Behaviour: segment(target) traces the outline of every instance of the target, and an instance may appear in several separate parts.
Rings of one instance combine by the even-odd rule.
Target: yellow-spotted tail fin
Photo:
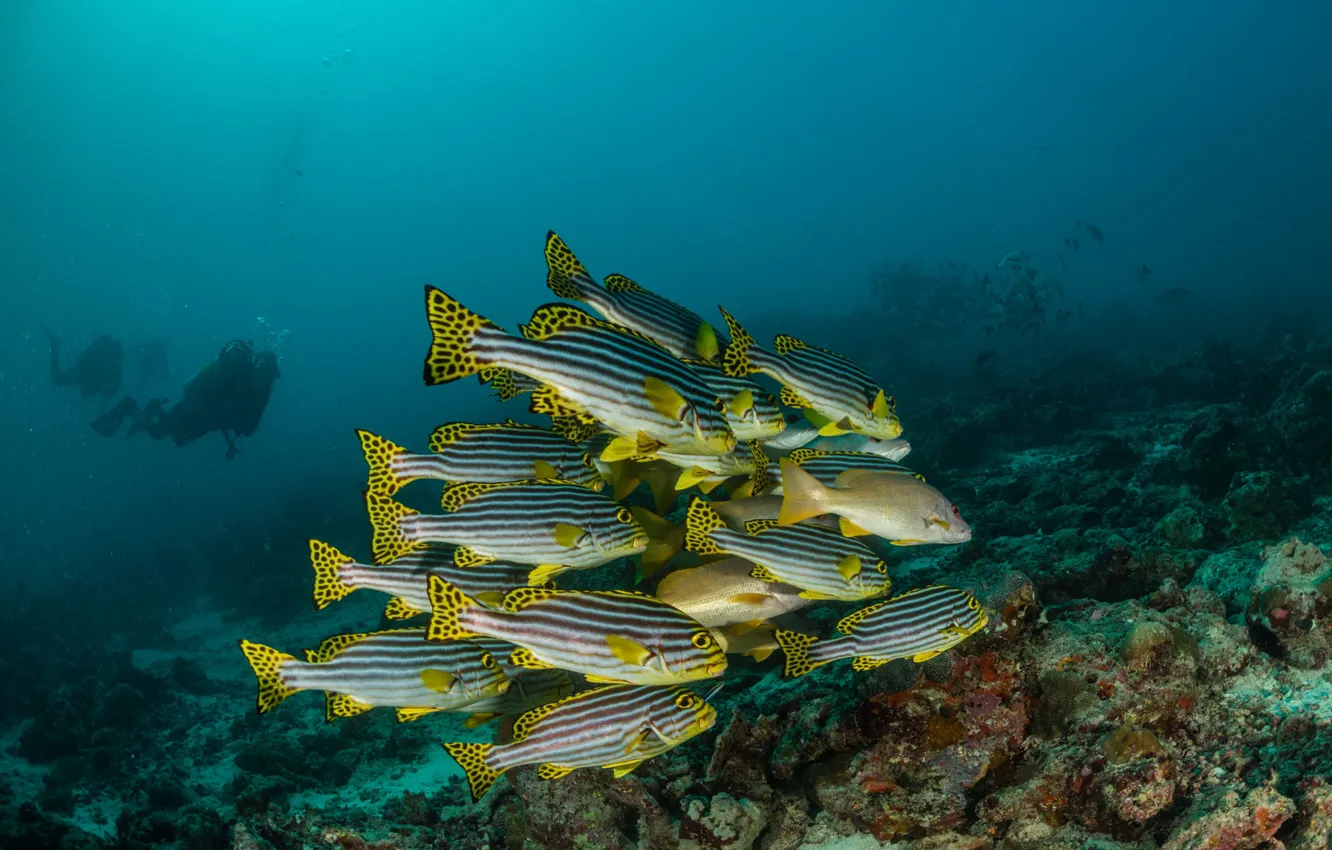
[[[241,639],[239,644],[258,681],[257,710],[261,714],[271,711],[283,701],[299,690],[285,684],[281,677],[281,667],[289,662],[298,661],[295,657],[266,646]]]
[[[813,660],[809,657],[809,649],[818,639],[812,636],[777,628],[774,632],[774,638],[784,654],[785,659],[783,672],[785,676],[793,678],[804,675],[825,662]]]
[[[357,429],[356,433],[360,441],[362,451],[368,466],[368,478],[367,489],[371,492],[389,496],[393,495],[404,485],[419,478],[406,476],[398,477],[393,470],[394,460],[399,457],[408,454],[406,449],[384,438],[363,429]]]
[[[457,587],[436,574],[430,574],[428,578],[428,594],[432,607],[432,613],[426,636],[427,640],[438,641],[462,639],[477,636],[462,625],[461,614],[469,608],[478,607],[479,603],[463,594]]]
[[[342,599],[357,588],[341,579],[341,571],[344,566],[354,564],[355,560],[329,544],[311,538],[308,542],[314,576],[313,599],[316,609],[321,610],[333,602]]]
[[[788,458],[782,458],[780,464],[783,498],[777,525],[791,525],[830,512],[827,503],[828,490],[819,481]]]
[[[551,230],[547,235],[544,254],[548,269],[547,285],[556,296],[570,300],[587,301],[587,291],[600,288],[564,241]]]
[[[469,310],[459,302],[437,288],[426,286],[425,293],[427,317],[432,335],[432,342],[425,361],[423,375],[426,385],[443,384],[476,374],[489,364],[482,359],[474,349],[477,335],[486,330],[502,332],[493,322]]]
[[[374,564],[380,565],[388,563],[410,552],[424,548],[424,544],[417,543],[408,539],[401,527],[401,521],[418,513],[384,495],[366,491],[364,495],[367,511],[372,527],[372,555]]]
[[[641,558],[642,578],[648,578],[660,571],[682,547],[684,540],[684,532],[683,528],[644,508],[636,506],[629,509],[648,536],[648,545]]]
[[[713,555],[721,553],[723,549],[712,539],[711,532],[725,527],[725,523],[712,506],[701,498],[693,497],[689,503],[686,515],[684,541],[684,549],[702,555]]]
[[[459,765],[464,770],[473,799],[478,801],[493,786],[502,772],[489,767],[485,760],[495,745],[488,743],[460,743],[446,743],[442,745],[448,753]]]
[[[732,377],[743,377],[753,373],[756,369],[751,359],[749,350],[754,344],[754,340],[724,308],[718,307],[727,325],[730,341],[724,352],[722,362],[722,370],[725,375]]]

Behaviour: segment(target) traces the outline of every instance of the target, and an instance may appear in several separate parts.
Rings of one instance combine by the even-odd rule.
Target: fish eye
[[[498,666],[494,657],[488,653],[484,653],[481,658],[481,663],[484,669],[494,669]]]
[[[887,566],[884,561],[880,560],[877,565],[876,568],[877,571],[882,574],[886,574],[887,570]]]
[[[973,611],[978,610],[979,604],[977,600],[973,597],[969,597],[967,603],[968,609]]]
[[[727,408],[727,405],[725,401],[719,398],[715,400],[715,409],[719,412],[725,412]]]
[[[688,710],[695,708],[698,703],[698,699],[693,693],[686,693],[678,696],[675,701],[677,708]]]
[[[952,508],[952,512],[954,516],[960,518],[960,510],[955,504]]]
[[[588,468],[595,468],[593,456],[589,453],[584,453],[581,458],[584,466]]]
[[[703,631],[697,632],[692,636],[691,641],[694,647],[701,650],[705,650],[710,648],[715,644],[709,632]]]
[[[622,523],[628,523],[632,521],[633,515],[629,509],[622,507],[617,509],[616,516],[617,520]]]

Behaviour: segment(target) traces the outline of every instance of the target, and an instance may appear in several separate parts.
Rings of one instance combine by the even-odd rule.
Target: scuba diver
[[[127,397],[92,423],[94,429],[105,437],[117,433],[126,416],[134,420],[127,437],[142,431],[155,440],[170,437],[177,447],[185,445],[212,431],[220,431],[228,444],[226,456],[230,461],[238,452],[235,442],[237,436],[251,437],[258,426],[270,397],[273,384],[280,375],[276,354],[270,351],[255,351],[251,343],[233,339],[224,346],[216,359],[206,366],[185,385],[181,400],[169,408],[165,407],[166,399],[154,398],[141,408],[132,398]]]
[[[77,385],[83,398],[100,394],[106,402],[120,390],[125,353],[123,343],[108,335],[100,335],[77,357],[73,365],[66,369],[61,369],[60,340],[44,322],[39,322],[50,343],[50,368],[52,379],[57,386]]]

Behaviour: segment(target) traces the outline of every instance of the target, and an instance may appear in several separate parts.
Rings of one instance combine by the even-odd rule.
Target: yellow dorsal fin
[[[406,619],[426,613],[425,611],[416,608],[402,597],[392,597],[385,606],[384,615],[385,619],[395,620]]]
[[[590,291],[598,288],[582,264],[559,236],[552,231],[547,236],[544,253],[548,269],[547,285],[558,297],[576,300],[586,300]]]
[[[551,669],[553,665],[536,657],[535,653],[531,649],[524,647],[517,647],[509,654],[509,665],[517,667],[535,670]]]
[[[503,609],[514,614],[530,606],[559,596],[562,592],[540,587],[531,586],[512,589],[503,597]],[[572,592],[563,592],[567,595]]]
[[[746,521],[745,526],[745,531],[752,535],[756,535],[761,532],[771,528],[777,527],[777,520],[773,519],[755,519]]]
[[[652,659],[653,653],[646,647],[632,639],[617,635],[606,635],[606,641],[613,655],[626,664],[637,667],[643,667]]]
[[[844,536],[851,537],[867,536],[873,533],[858,525],[846,517],[839,517],[838,521],[839,529]]]
[[[883,601],[854,612],[841,619],[836,625],[837,630],[841,633],[845,635],[854,633],[859,623],[863,621],[869,615],[883,607],[888,601]]]
[[[849,581],[861,573],[862,569],[862,565],[860,557],[855,554],[849,554],[838,563],[837,568],[838,572],[845,580]]]
[[[441,507],[447,512],[453,512],[480,494],[497,489],[514,486],[514,483],[489,483],[461,482],[444,487],[441,497]]]
[[[723,353],[722,372],[729,377],[744,377],[757,370],[750,354],[749,348],[754,345],[754,340],[725,309],[719,306],[719,310],[724,318],[731,341]]]
[[[374,633],[350,633],[330,636],[322,640],[315,650],[313,659],[314,663],[325,663],[330,660],[343,650],[352,645],[369,637]]]
[[[787,386],[782,386],[779,392],[779,399],[782,404],[790,407],[801,408],[805,409],[807,418],[811,418],[809,414],[813,407],[813,403],[808,400],[797,391]]]
[[[806,448],[798,448],[789,453],[789,459],[797,465],[801,465],[808,460],[830,456],[833,453]]]
[[[477,424],[462,422],[451,422],[439,426],[430,434],[429,445],[432,452],[438,453],[443,451],[469,435],[484,430],[492,430],[503,426],[492,424]]]
[[[577,404],[561,396],[557,388],[543,384],[534,389],[530,395],[529,410],[534,414],[551,416],[553,420],[552,425],[556,425],[555,420],[563,419],[569,417],[579,417],[583,412],[582,408]]]
[[[619,274],[610,274],[604,278],[603,283],[608,291],[617,294],[636,292],[645,292],[645,289],[626,276]]]
[[[772,583],[780,582],[780,579],[775,576],[763,565],[756,565],[750,572],[750,576],[761,581]]]
[[[794,350],[806,348],[806,344],[802,341],[792,336],[783,334],[779,334],[774,339],[774,351],[779,355],[784,355]]]
[[[527,323],[521,326],[523,337],[534,340],[544,340],[558,333],[580,328],[600,328],[608,325],[582,309],[571,305],[551,303],[538,307]]]

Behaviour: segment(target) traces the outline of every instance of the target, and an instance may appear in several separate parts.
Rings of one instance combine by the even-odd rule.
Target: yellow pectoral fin
[[[840,531],[844,536],[849,537],[867,536],[873,533],[858,525],[845,517],[839,517],[838,523]]]
[[[853,427],[849,420],[845,416],[842,420],[835,422],[829,422],[821,426],[818,433],[822,436],[835,436],[853,432]]]
[[[797,595],[801,598],[812,600],[832,600],[838,598],[818,591],[804,590]]]
[[[623,679],[593,675],[584,675],[584,678],[587,682],[597,684],[629,684]]]
[[[748,389],[745,389],[736,394],[728,404],[728,408],[731,413],[738,417],[742,417],[754,407],[754,401],[752,391]]]
[[[705,494],[709,494],[714,490],[722,483],[724,479],[718,478],[710,478],[699,482],[698,485],[699,490]]]
[[[744,653],[744,655],[750,656],[757,662],[763,662],[773,653],[774,649],[773,647],[763,647]]]
[[[557,523],[554,528],[554,538],[556,543],[565,548],[575,548],[586,534],[585,530],[577,526],[565,523]]]
[[[650,733],[650,729],[645,728],[637,735],[625,746],[624,751],[626,755],[630,754],[646,740]]]
[[[558,472],[554,466],[548,462],[540,460],[536,460],[534,466],[535,478],[539,480],[544,479],[554,479],[559,478]]]
[[[925,541],[921,539],[905,539],[901,540],[892,540],[888,542],[892,545],[899,546],[907,546],[920,545],[925,543]]]
[[[626,664],[639,667],[644,666],[652,659],[653,653],[646,647],[631,639],[616,635],[607,635],[606,641],[613,655]]]
[[[771,598],[769,595],[757,593],[741,593],[731,597],[726,601],[739,605],[751,605],[756,606],[766,604]]]
[[[696,335],[694,350],[702,360],[714,361],[720,352],[720,348],[716,333],[712,326],[706,322],[702,322]]]
[[[762,619],[756,619],[732,625],[728,629],[733,635],[738,636],[749,632],[764,624],[766,621]]]
[[[533,587],[538,587],[545,584],[549,581],[556,575],[569,569],[563,565],[553,564],[544,564],[536,567],[529,573],[528,580],[528,586]]]
[[[889,417],[893,412],[892,406],[889,402],[884,391],[881,387],[878,392],[874,401],[871,407],[872,414],[877,418],[881,419]]]
[[[837,566],[837,570],[845,580],[849,581],[856,576],[862,571],[862,565],[859,556],[851,554],[840,561]]]
[[[667,382],[652,376],[644,378],[644,391],[649,403],[656,412],[668,420],[675,421],[681,420],[688,405],[683,396]]]
[[[930,523],[936,525],[946,531],[950,529],[950,524],[947,520],[937,517],[932,517]]]
[[[687,489],[699,483],[708,479],[712,473],[705,469],[696,466],[685,470],[681,473],[675,484],[675,489],[678,491]]]
[[[423,684],[431,690],[440,693],[447,693],[450,689],[455,681],[455,677],[446,671],[435,669],[428,669],[421,672],[421,679]]]
[[[601,460],[609,463],[639,457],[637,439],[621,436],[610,441],[600,455]]]
[[[667,444],[651,437],[642,431],[639,431],[636,440],[636,446],[638,453],[638,457],[642,459],[650,459],[654,457],[658,451]]]

